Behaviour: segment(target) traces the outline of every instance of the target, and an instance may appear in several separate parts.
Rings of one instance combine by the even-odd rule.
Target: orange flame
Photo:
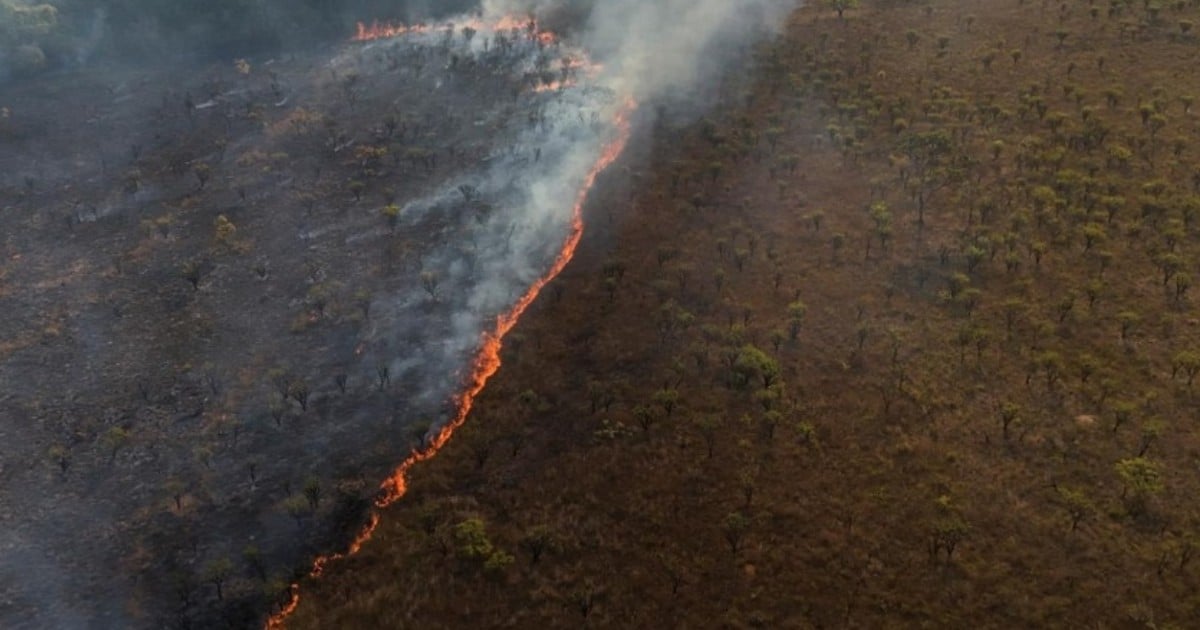
[[[368,26],[362,22],[357,22],[357,32],[352,41],[364,42],[379,39],[403,36],[412,33],[421,33],[431,31],[430,27],[423,24],[407,25],[400,23],[395,24],[389,23],[381,23],[377,21]]]
[[[328,563],[357,553],[365,542],[371,538],[380,521],[380,514],[374,511],[370,513],[368,522],[352,541],[344,553],[335,553],[315,558],[309,574],[312,578],[320,577]],[[290,595],[289,600],[276,614],[269,617],[265,627],[269,630],[281,630],[284,626],[284,622],[295,610],[299,604],[299,583],[292,583],[289,588]]]
[[[362,42],[402,36],[414,33],[427,33],[435,30],[471,28],[478,32],[492,32],[497,33],[517,31],[527,32],[531,38],[545,45],[553,44],[557,39],[557,35],[549,31],[541,30],[536,20],[529,18],[521,18],[514,16],[505,16],[492,23],[485,23],[479,19],[472,19],[457,23],[447,23],[437,26],[420,23],[409,25],[398,22],[383,22],[375,21],[368,25],[362,22],[357,23],[357,32],[352,41]]]
[[[504,336],[515,326],[521,316],[535,300],[545,286],[560,274],[573,257],[584,233],[583,207],[598,176],[612,164],[623,152],[631,133],[630,118],[637,105],[633,99],[628,99],[616,116],[617,137],[607,144],[585,178],[572,209],[571,228],[562,248],[549,270],[532,284],[510,310],[498,315],[494,329],[483,333],[481,347],[473,365],[466,389],[457,397],[455,417],[439,428],[423,450],[412,452],[380,486],[381,493],[374,503],[379,508],[387,507],[403,497],[407,490],[407,474],[415,464],[430,459],[444,447],[455,431],[465,423],[477,397],[501,365],[500,353]],[[372,511],[369,520],[344,553],[336,553],[316,558],[309,574],[311,578],[320,577],[330,562],[356,554],[365,542],[371,538],[380,521],[379,511]],[[290,585],[290,599],[276,614],[269,617],[265,626],[267,630],[282,630],[285,621],[298,607],[300,599],[298,582]]]
[[[576,86],[576,82],[572,80],[568,80],[566,81],[553,81],[549,83],[538,84],[533,90],[535,93],[554,92],[564,89]]]

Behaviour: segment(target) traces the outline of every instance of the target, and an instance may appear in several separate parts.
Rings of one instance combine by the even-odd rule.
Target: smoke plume
[[[588,15],[579,37],[584,49],[605,66],[603,81],[610,87],[645,103],[661,97],[698,90],[720,74],[729,71],[741,48],[781,29],[787,12],[796,6],[796,0],[605,0],[482,0],[485,14],[497,15],[519,13],[550,16],[563,12]]]

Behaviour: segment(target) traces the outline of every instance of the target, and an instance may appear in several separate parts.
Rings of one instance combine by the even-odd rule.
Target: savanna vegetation
[[[1192,277],[1200,277],[1200,154],[1197,115],[1200,3],[1190,0],[878,1],[815,4],[798,10],[778,41],[757,51],[754,86],[694,125],[655,128],[650,160],[604,182],[590,204],[587,236],[578,256],[505,341],[504,366],[482,395],[469,421],[437,457],[414,468],[408,497],[382,514],[382,524],[359,554],[328,566],[322,579],[305,581],[293,628],[360,627],[1190,627],[1200,613],[1197,405],[1200,339]]]

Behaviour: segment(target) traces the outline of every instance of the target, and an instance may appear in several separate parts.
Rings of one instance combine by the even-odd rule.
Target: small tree
[[[236,226],[223,213],[216,218],[214,222],[215,241],[219,244],[227,246],[232,244],[237,230]]]
[[[287,390],[288,396],[297,402],[301,407],[302,411],[307,411],[310,393],[309,389],[306,383],[302,379],[297,379],[288,384]]]
[[[1187,292],[1190,288],[1191,284],[1191,277],[1186,273],[1181,272],[1175,274],[1174,278],[1175,290],[1174,294],[1176,302],[1182,301]]]
[[[710,459],[713,457],[717,434],[720,427],[720,422],[717,417],[709,415],[703,415],[694,419],[693,423],[704,441],[707,448],[707,458]]]
[[[730,548],[732,554],[736,555],[742,547],[750,525],[750,521],[745,515],[740,512],[732,512],[725,517],[723,524],[723,535]]]
[[[605,383],[597,381],[589,381],[587,385],[587,393],[590,403],[591,412],[595,413],[602,408],[606,413],[615,401],[615,397],[610,386]]]
[[[68,449],[61,445],[53,445],[48,451],[48,456],[59,468],[61,473],[65,475],[70,465],[70,453]]]
[[[454,528],[453,536],[458,545],[457,552],[460,557],[468,559],[484,559],[491,555],[493,546],[487,535],[484,521],[479,518],[469,518],[458,523]]]
[[[946,561],[950,561],[959,544],[968,537],[970,530],[969,526],[959,517],[951,516],[940,521],[936,524],[931,536],[930,547],[931,556],[936,559],[941,551],[946,551]]]
[[[303,526],[303,518],[311,513],[310,504],[305,497],[298,495],[292,495],[283,501],[281,505],[285,512],[295,520],[298,528]]]
[[[1137,405],[1129,401],[1117,401],[1112,406],[1114,417],[1114,423],[1112,431],[1115,433],[1124,425],[1130,422],[1133,418],[1137,410]]]
[[[313,512],[318,511],[322,494],[322,489],[319,480],[314,477],[310,477],[305,482],[303,489],[303,494]]]
[[[1197,374],[1200,373],[1200,354],[1192,351],[1181,351],[1175,355],[1172,368],[1172,378],[1176,377],[1178,373],[1183,372],[1187,377],[1187,384],[1190,389]]]
[[[102,441],[103,447],[110,452],[110,463],[114,461],[120,449],[126,446],[130,438],[129,432],[125,428],[113,426],[103,434]]]
[[[177,511],[182,510],[182,499],[186,491],[187,486],[183,481],[177,478],[170,478],[165,484],[165,488],[172,499]]]
[[[1117,318],[1120,329],[1120,337],[1122,341],[1127,341],[1130,334],[1140,321],[1141,319],[1140,315],[1133,311],[1123,311],[1117,314]]]
[[[1058,29],[1053,33],[1057,41],[1057,48],[1060,49],[1065,45],[1065,42],[1070,35],[1070,32],[1063,29]]]
[[[552,532],[547,526],[535,526],[526,531],[519,544],[530,555],[530,565],[536,565],[545,552],[552,549],[556,543]]]
[[[807,308],[804,302],[797,300],[788,305],[787,310],[789,325],[789,338],[794,341],[798,336]]]
[[[496,580],[502,579],[506,569],[514,563],[515,559],[512,555],[501,549],[494,549],[483,562],[483,572],[490,578]]]
[[[438,291],[440,280],[437,274],[433,272],[426,271],[421,273],[420,278],[422,286],[432,301],[438,301]]]
[[[211,167],[207,164],[202,162],[193,166],[193,173],[198,182],[198,189],[202,190],[206,186],[207,182],[211,179],[212,171]]]
[[[739,383],[743,385],[754,379],[758,380],[764,389],[770,387],[780,375],[780,367],[777,361],[755,346],[747,344],[740,349],[733,367],[733,371]]]
[[[859,7],[861,3],[861,0],[825,0],[826,5],[835,11],[839,19],[844,19],[844,12],[848,9],[854,9]]]
[[[1045,377],[1047,389],[1052,389],[1057,382],[1062,369],[1063,362],[1060,355],[1054,351],[1044,351],[1035,356],[1034,361],[1038,369],[1042,371]]]
[[[267,579],[266,565],[261,552],[257,546],[249,545],[243,549],[242,558],[253,574],[263,581]]]
[[[1071,520],[1071,531],[1076,531],[1081,521],[1090,516],[1095,512],[1095,507],[1093,503],[1083,492],[1060,486],[1057,490],[1063,506]]]
[[[833,258],[834,262],[838,261],[839,253],[844,247],[846,238],[844,234],[840,233],[834,233],[831,238],[831,245],[833,252]]]
[[[1144,423],[1142,427],[1139,449],[1137,456],[1143,458],[1150,447],[1162,434],[1166,428],[1165,422],[1158,418],[1151,418]]]
[[[282,422],[287,413],[286,400],[282,401],[273,398],[270,403],[269,408],[269,412],[275,423],[276,427],[282,427]]]
[[[198,291],[198,285],[201,280],[203,275],[201,265],[195,261],[188,261],[182,266],[180,271],[181,277],[187,281],[193,287],[193,291]]]
[[[1135,457],[1121,460],[1114,466],[1123,484],[1121,497],[1126,501],[1128,507],[1132,513],[1138,514],[1144,511],[1148,499],[1161,492],[1164,488],[1161,471],[1155,463],[1143,457]]]
[[[654,393],[653,398],[654,402],[660,406],[668,418],[671,416],[679,401],[680,395],[678,391],[672,388],[665,388],[659,390]]]
[[[1002,426],[1002,435],[1005,442],[1009,442],[1010,429],[1013,424],[1018,420],[1021,410],[1019,405],[1011,402],[1005,402],[1000,409],[1000,415]]]
[[[401,211],[400,207],[394,203],[390,203],[381,210],[381,213],[388,225],[390,230],[394,230],[398,223]]]
[[[204,574],[205,580],[212,583],[216,590],[218,601],[223,600],[223,586],[230,576],[233,570],[233,564],[228,558],[222,557],[211,562],[205,567]]]
[[[354,197],[356,202],[361,201],[362,194],[365,192],[366,186],[362,181],[352,181],[348,183],[348,189]]]
[[[905,37],[909,50],[914,49],[917,44],[920,40],[920,36],[915,30],[909,30],[905,33]]]

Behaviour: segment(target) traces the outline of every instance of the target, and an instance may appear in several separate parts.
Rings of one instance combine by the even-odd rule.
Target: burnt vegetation
[[[490,279],[474,262],[496,248],[488,231],[507,220],[498,209],[506,200],[475,185],[481,164],[533,164],[543,149],[515,141],[532,128],[548,136],[559,131],[546,109],[563,95],[526,66],[533,64],[560,80],[574,77],[563,49],[524,24],[497,32],[439,25],[436,37],[324,47],[302,54],[237,58],[136,71],[114,66],[76,72],[48,65],[5,87],[0,99],[0,305],[9,315],[0,325],[0,411],[7,436],[3,466],[7,521],[3,545],[35,556],[22,579],[5,580],[0,625],[68,625],[74,614],[111,627],[253,627],[289,596],[289,586],[320,550],[336,548],[361,525],[380,480],[403,454],[424,445],[430,426],[417,419],[438,417],[476,338],[458,328],[471,287]],[[34,11],[17,36],[24,43],[54,33],[55,11]],[[493,316],[473,303],[478,319]]]
[[[1196,378],[1200,371],[1200,338],[1192,288],[1200,248],[1200,154],[1197,149],[1195,1],[817,2],[796,12],[778,41],[757,50],[752,88],[725,87],[722,105],[696,124],[655,126],[647,160],[594,196],[580,255],[515,329],[504,349],[504,367],[481,396],[471,418],[438,457],[413,469],[409,496],[382,514],[382,525],[360,554],[335,564],[305,588],[292,628],[425,624],[448,627],[710,627],[964,627],[1187,626],[1195,621],[1197,585]]]

